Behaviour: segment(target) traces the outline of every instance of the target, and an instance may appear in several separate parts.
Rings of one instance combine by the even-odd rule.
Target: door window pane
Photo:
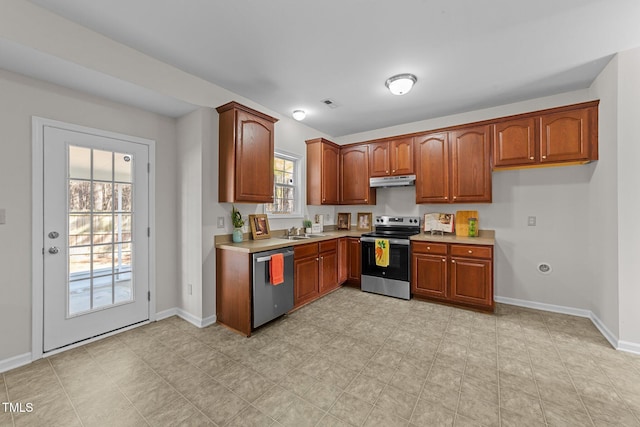
[[[72,146],[69,146],[69,174],[68,195],[69,247],[68,314],[72,316],[118,303],[133,301],[132,273],[132,250],[133,174],[132,155]]]
[[[91,149],[77,146],[69,146],[69,177],[73,179],[91,179]]]
[[[93,180],[109,181],[113,181],[113,153],[108,151],[93,150]]]

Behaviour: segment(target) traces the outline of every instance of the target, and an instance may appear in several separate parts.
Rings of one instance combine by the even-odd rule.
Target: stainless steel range
[[[361,238],[362,254],[362,265],[361,288],[365,291],[410,300],[410,236],[420,234],[420,217],[412,217],[376,216],[374,221],[375,227],[374,232],[364,234]],[[385,267],[377,265],[376,258],[375,243],[376,239],[384,239],[389,241],[389,265]]]

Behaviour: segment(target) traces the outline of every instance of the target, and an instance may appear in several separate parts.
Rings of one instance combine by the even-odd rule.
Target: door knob
[[[59,248],[54,246],[55,247],[50,247],[48,250],[49,253],[51,254],[55,254],[59,253]]]
[[[52,231],[48,233],[48,237],[52,239],[55,239],[59,237],[59,233],[55,231]]]

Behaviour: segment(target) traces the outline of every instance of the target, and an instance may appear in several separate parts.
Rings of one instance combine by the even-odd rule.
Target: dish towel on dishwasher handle
[[[388,267],[389,263],[389,239],[375,239],[374,247],[375,249],[375,253],[376,265],[380,267]]]
[[[281,253],[271,255],[270,264],[270,280],[272,285],[278,285],[284,282],[284,255]]]

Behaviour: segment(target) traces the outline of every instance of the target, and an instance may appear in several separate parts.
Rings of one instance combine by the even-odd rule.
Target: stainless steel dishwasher
[[[292,309],[294,305],[294,266],[293,259],[294,251],[290,246],[286,248],[256,253],[253,254],[253,306],[252,327],[255,328],[268,322],[284,314]],[[284,283],[277,285],[272,285],[270,279],[270,269],[271,255],[282,253],[284,257]]]

